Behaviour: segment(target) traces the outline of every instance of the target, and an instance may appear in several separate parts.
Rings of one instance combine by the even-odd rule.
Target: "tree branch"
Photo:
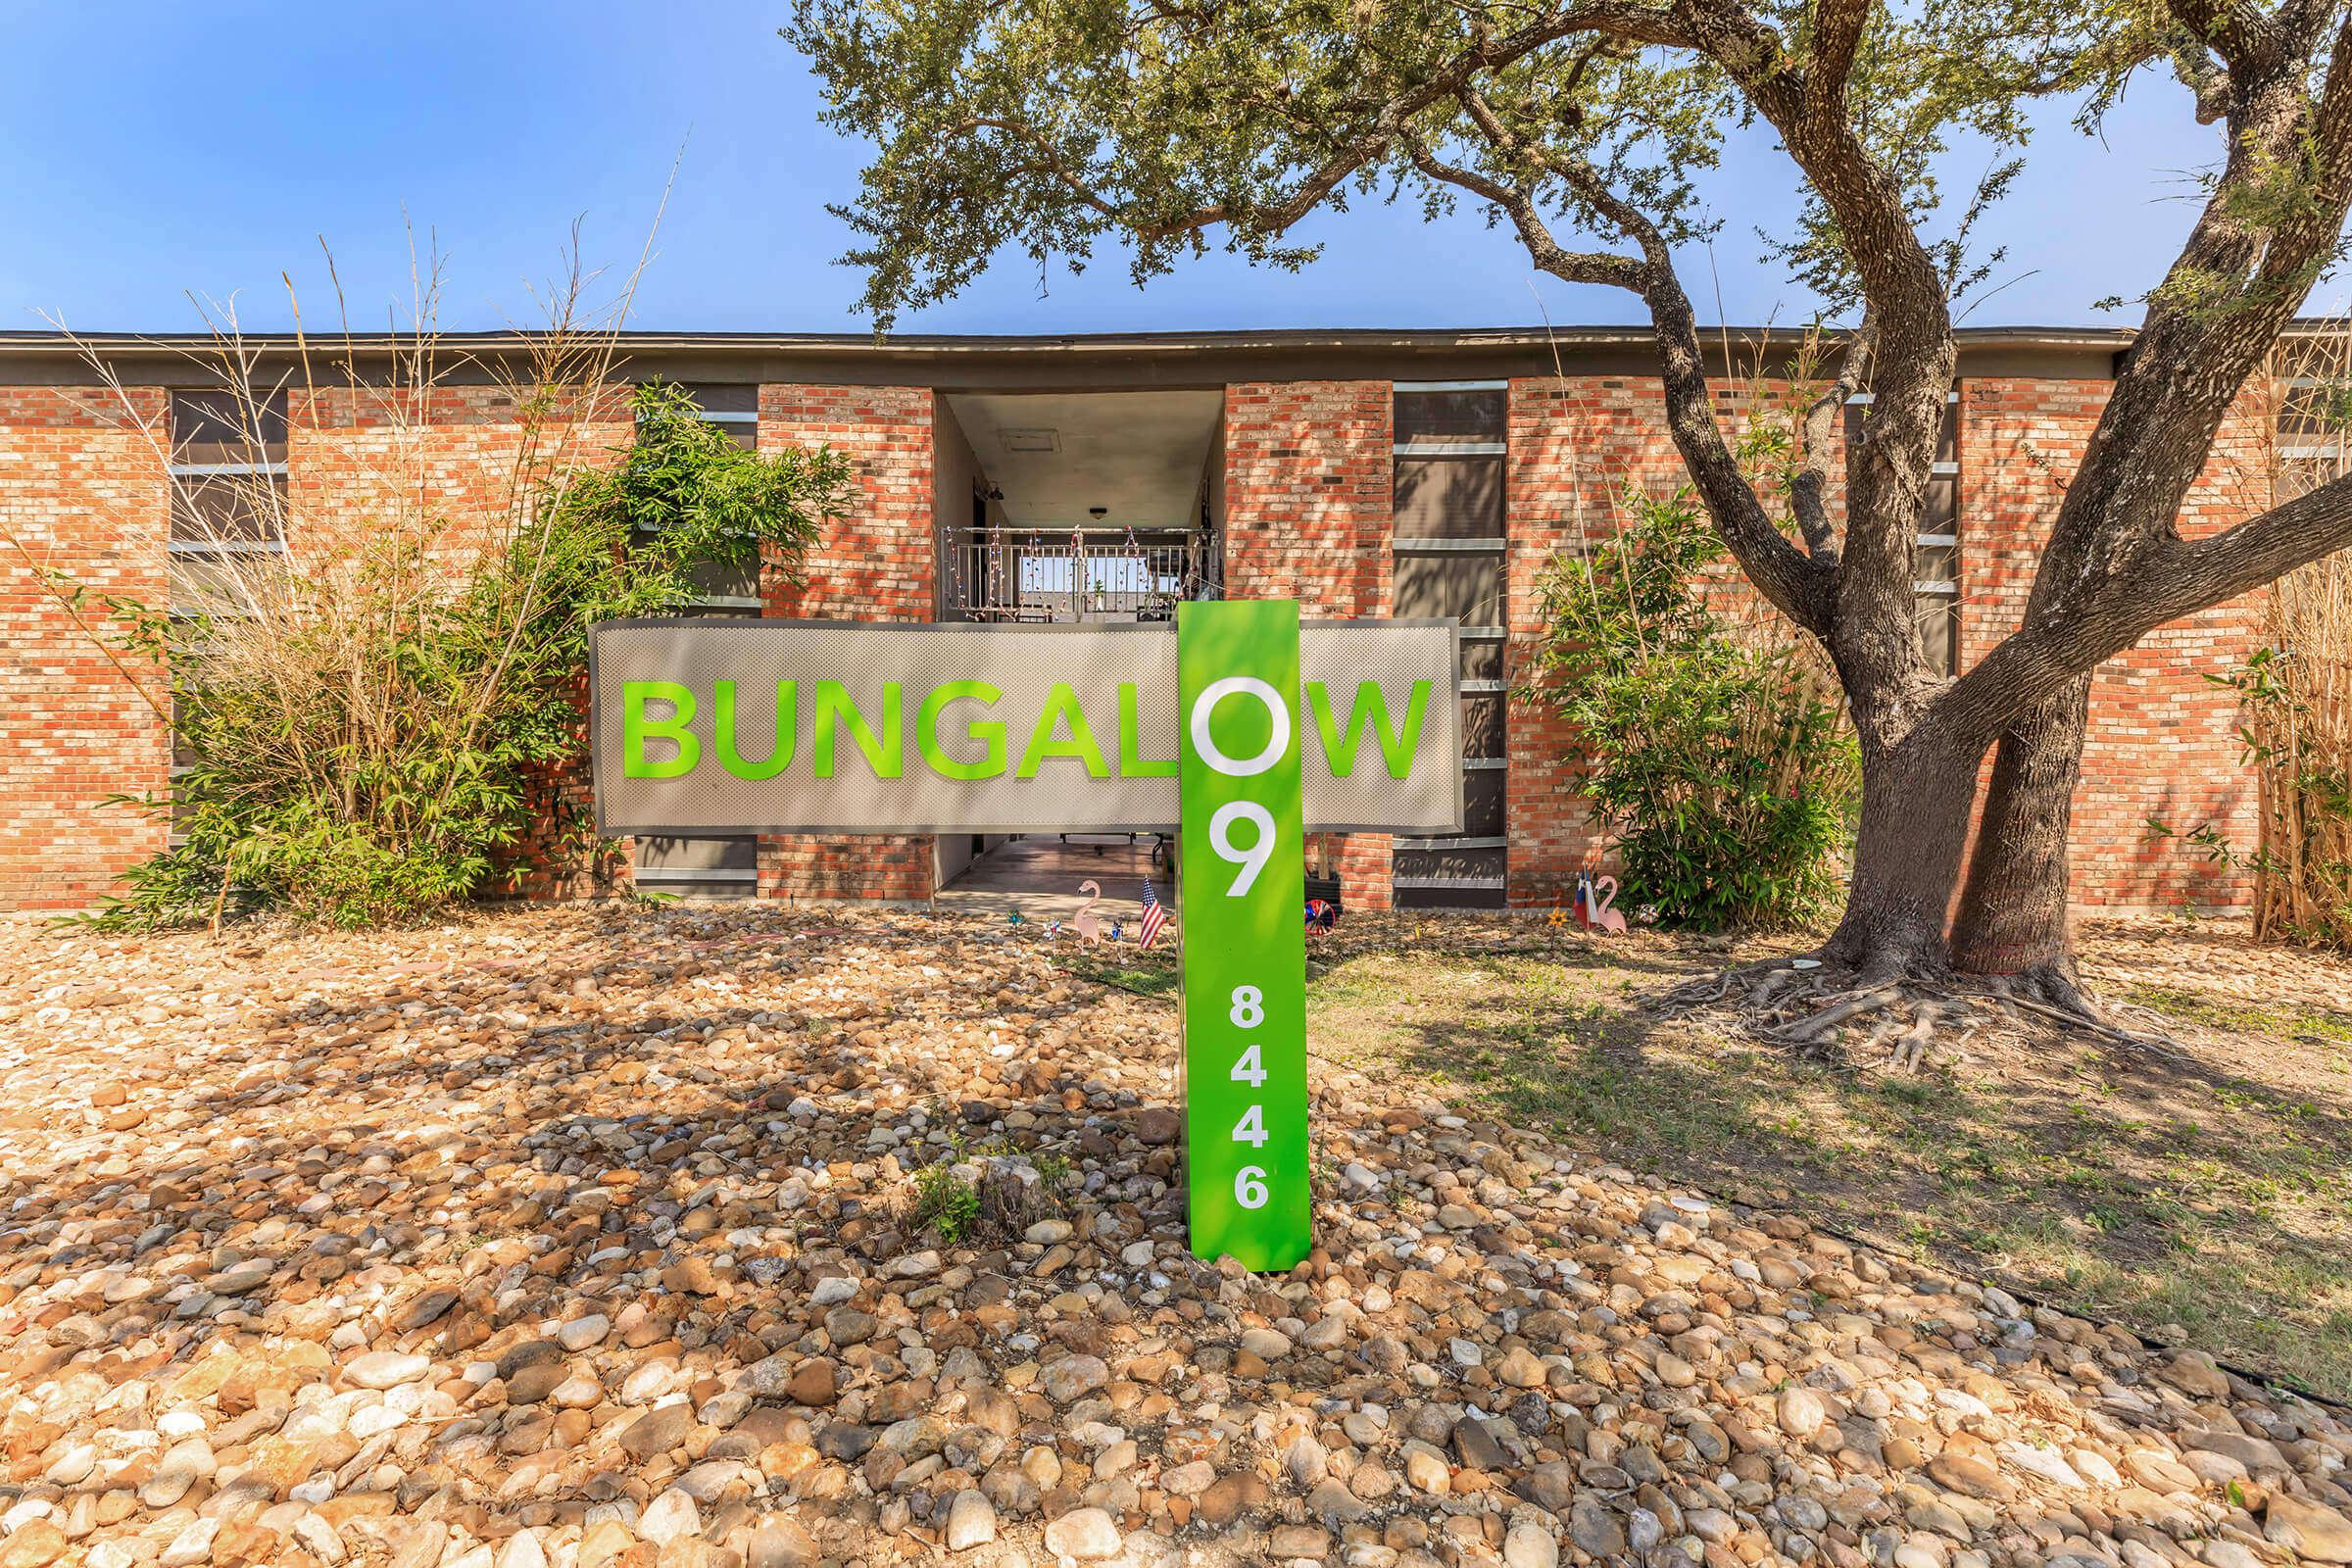
[[[1826,639],[1831,631],[1836,578],[1829,567],[1796,548],[1773,522],[1731,450],[1716,417],[1692,308],[1676,272],[1670,248],[1654,221],[1616,193],[1590,164],[1533,144],[1508,126],[1473,85],[1465,85],[1456,95],[1476,128],[1511,162],[1560,178],[1578,199],[1641,248],[1642,260],[1612,256],[1606,279],[1546,268],[1537,239],[1528,242],[1539,266],[1567,281],[1606,281],[1638,291],[1648,308],[1660,364],[1670,432],[1719,533],[1755,586],[1798,626]],[[1580,259],[1557,248],[1527,191],[1473,174],[1489,187],[1479,192],[1509,215],[1524,236],[1533,234],[1566,262]]]
[[[2057,606],[1994,648],[1952,686],[1946,699],[1953,721],[1963,732],[1989,738],[2018,713],[2059,691],[2072,678],[2132,646],[2155,627],[2196,613],[2251,591],[2303,564],[2352,545],[2352,476],[2338,478],[2208,538],[2190,543],[2169,536],[2145,545],[2130,568],[2105,580],[2093,591]]]
[[[2070,605],[2102,603],[2112,584],[2183,547],[2174,532],[2182,501],[2206,464],[2216,433],[2337,240],[2352,200],[2352,12],[2339,21],[2325,85],[2315,103],[2309,91],[2309,61],[2281,64],[2267,80],[2241,74],[2234,83],[2228,164],[2149,309],[2140,333],[2116,377],[2042,554],[2026,612],[2029,627],[2063,618]],[[2280,208],[2277,186],[2287,179],[2305,186],[2271,223],[2247,216]]]
[[[1846,345],[1839,372],[1807,409],[1801,424],[1803,455],[1791,481],[1791,506],[1810,557],[1833,567],[1838,560],[1835,532],[1828,506],[1829,456],[1834,444],[1832,438],[1844,410],[1861,383],[1877,332],[1869,316]]]
[[[1527,192],[1462,167],[1443,161],[1417,136],[1407,131],[1402,138],[1411,162],[1429,178],[1457,186],[1495,206],[1510,219],[1537,269],[1565,281],[1612,286],[1640,293],[1644,283],[1644,264],[1639,259],[1610,253],[1571,251],[1559,244]]]
[[[2352,544],[2352,476],[2337,478],[2221,532],[2193,542],[2174,542],[2157,562],[2153,625],[2222,603],[2273,580],[2290,570]]]
[[[2234,76],[2267,74],[2277,67],[2284,40],[2278,26],[2255,5],[2237,0],[2172,0],[2169,10],[2185,26],[2214,49]]]
[[[1481,74],[1500,70],[1548,45],[1579,34],[1598,34],[1616,41],[1662,47],[1690,47],[1690,39],[1663,11],[1624,0],[1590,0],[1466,50],[1410,87],[1382,103],[1366,126],[1338,146],[1280,200],[1240,211],[1225,202],[1204,204],[1188,212],[1146,222],[1109,198],[1072,168],[1052,139],[1027,122],[1004,116],[972,116],[944,128],[948,137],[993,128],[1025,144],[1038,159],[1032,170],[1054,179],[1085,207],[1122,226],[1139,242],[1162,241],[1246,218],[1252,231],[1278,237],[1319,207],[1348,177],[1398,143],[1412,117],[1451,96]]]
[[[1866,143],[1842,92],[1821,99],[1822,86],[1794,62],[1780,33],[1738,0],[1675,0],[1699,48],[1720,64],[1760,117],[1773,126],[1834,220],[1875,328],[1874,438],[1849,466],[1846,528],[1836,576],[1837,618],[1829,650],[1848,685],[1891,694],[1885,703],[1855,707],[1865,753],[1896,746],[1934,699],[1942,682],[1928,666],[1915,605],[1917,536],[1957,358],[1942,271],[1922,241],[1902,188]],[[1836,69],[1850,0],[1821,0],[1828,28],[1826,66]]]
[[[1818,0],[1815,16],[1813,55],[1804,73],[1804,114],[1817,122],[1842,119],[1845,93],[1861,36],[1872,10],[1871,0]]]

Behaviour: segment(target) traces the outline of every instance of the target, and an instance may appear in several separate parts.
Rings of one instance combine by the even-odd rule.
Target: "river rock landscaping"
[[[1379,1061],[1321,1060],[1313,1081],[1319,1251],[1290,1276],[1255,1278],[1186,1255],[1178,1172],[1175,1014],[1166,998],[1085,978],[1036,930],[908,911],[607,906],[523,910],[396,934],[107,938],[16,921],[0,929],[0,1567],[225,1564],[504,1568],[668,1565],[1304,1563],[2046,1568],[2352,1563],[2352,1415],[2178,1349],[1620,1165]]]

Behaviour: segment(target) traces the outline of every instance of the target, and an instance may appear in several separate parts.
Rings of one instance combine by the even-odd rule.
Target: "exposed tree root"
[[[2053,1030],[2086,1035],[2177,1062],[2188,1059],[2165,1037],[2125,1028],[2106,1015],[2072,973],[2050,965],[2008,976],[1867,973],[1811,958],[1781,958],[1710,975],[1657,995],[1650,1005],[1662,1016],[1698,1023],[1736,1038],[1829,1056],[1860,1070],[1915,1074],[1930,1066],[1966,1060],[1972,1042],[1995,1037],[2047,1035]]]
[[[1887,983],[1843,996],[1794,1024],[1770,1031],[1786,1042],[1801,1044],[1818,1040],[1844,1022],[1880,1011],[1899,1001],[1901,987],[1895,983]]]

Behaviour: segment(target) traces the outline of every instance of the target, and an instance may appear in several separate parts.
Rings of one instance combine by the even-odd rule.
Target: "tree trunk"
[[[2069,843],[2072,798],[2080,774],[2091,681],[2087,674],[2015,721],[2002,735],[1963,897],[1953,929],[1952,956],[1956,967],[1969,972],[2005,975],[2053,970],[2072,987],[2074,973],[2069,917]]]
[[[1918,726],[1897,748],[1864,760],[1863,805],[1846,910],[1822,956],[1856,969],[1867,983],[1902,976],[1932,976],[1947,970],[1946,925],[1965,851],[1981,748],[1971,749],[1931,721]]]

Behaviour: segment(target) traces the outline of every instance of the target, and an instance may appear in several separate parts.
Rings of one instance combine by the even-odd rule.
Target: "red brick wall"
[[[2210,822],[2239,846],[2255,840],[2255,783],[2240,759],[2235,699],[2204,677],[2237,667],[2260,641],[2260,600],[2251,596],[2160,628],[2098,670],[2074,814],[2073,895],[2077,906],[2106,909],[2244,906],[2251,893],[2244,873],[2212,863],[2180,839],[2156,835],[2147,825],[2152,818],[2183,830]],[[2019,624],[2041,548],[2106,399],[2106,384],[1972,377],[1961,384],[1961,657],[1964,668]],[[2189,538],[2216,531],[2268,505],[2269,483],[2262,416],[2249,407],[2227,422],[2203,477],[2184,506],[2180,528]]]
[[[1224,444],[1225,589],[1228,598],[1297,598],[1304,619],[1377,618],[1389,612],[1392,579],[1393,388],[1388,381],[1239,383],[1226,388]],[[1345,905],[1356,908],[1388,908],[1391,904],[1391,840],[1387,834],[1331,835]]]
[[[2259,602],[2249,598],[2161,629],[2099,670],[2076,813],[2075,898],[2081,906],[2112,908],[2240,905],[2248,896],[2244,878],[2147,829],[2151,816],[2184,828],[2211,821],[2241,845],[2253,842],[2253,780],[2239,762],[2234,701],[2203,677],[2235,667],[2259,641]],[[1686,482],[1655,383],[1638,379],[1517,380],[1512,384],[1509,471],[1511,641],[1505,665],[1514,683],[1524,676],[1542,624],[1533,585],[1544,563],[1587,532],[1606,534],[1629,479],[1661,494]],[[2102,382],[1972,378],[1964,383],[1960,440],[1961,659],[1965,667],[2019,622],[2047,530],[2107,396]],[[1515,702],[1511,715],[1508,810],[1512,905],[1543,907],[1564,899],[1579,866],[1600,862],[1601,847],[1577,785],[1572,736],[1540,706]],[[2181,518],[2184,534],[2213,532],[2268,503],[2261,415],[2251,407],[2229,425]]]
[[[1653,493],[1670,493],[1687,479],[1667,429],[1661,390],[1655,382],[1622,376],[1516,379],[1510,384],[1506,501],[1508,522],[1506,676],[1515,690],[1527,679],[1544,623],[1536,585],[1544,568],[1561,552],[1615,531],[1622,494],[1630,481]],[[1573,733],[1546,706],[1514,699],[1508,718],[1506,826],[1509,835],[1508,901],[1516,907],[1566,906],[1579,870],[1601,863],[1600,836],[1580,787]]]
[[[0,907],[31,909],[84,907],[109,891],[122,868],[165,846],[167,828],[134,810],[103,805],[108,796],[159,790],[169,779],[167,726],[42,584],[40,567],[57,568],[92,589],[161,608],[168,603],[169,488],[161,454],[166,407],[162,392],[134,388],[129,409],[103,388],[0,388]],[[154,671],[139,671],[159,700],[164,694]]]
[[[2259,640],[2259,604],[2248,600],[2165,627],[2100,671],[2078,813],[2076,898],[2090,907],[2241,904],[2244,880],[2147,831],[2150,816],[2186,828],[2210,821],[2238,843],[2252,842],[2253,784],[2239,764],[2230,696],[2202,678],[2233,667]],[[169,760],[163,727],[38,586],[36,571],[0,537],[0,907],[74,906],[104,893],[120,869],[162,844],[160,826],[99,804],[106,794],[161,786]],[[1391,607],[1392,386],[1384,381],[1238,384],[1228,389],[1222,470],[1228,591],[1236,597],[1296,597],[1314,618],[1385,614]],[[925,621],[936,614],[931,390],[776,385],[761,389],[761,441],[770,449],[824,441],[853,457],[859,500],[809,554],[805,589],[770,583],[768,612]],[[161,604],[167,597],[167,484],[151,441],[100,390],[0,389],[0,519],[34,557],[104,589]],[[1515,380],[1510,399],[1507,674],[1522,677],[1540,624],[1533,586],[1543,564],[1585,531],[1606,532],[1629,479],[1661,493],[1683,482],[1654,382],[1632,376]],[[1970,378],[1961,424],[1962,660],[1972,661],[2017,621],[2044,535],[2106,394],[2101,382]],[[493,515],[514,462],[514,413],[494,390],[446,389],[408,433],[339,390],[295,401],[288,465],[295,525],[362,519],[384,507],[422,506],[460,520]],[[1510,902],[1539,908],[1557,902],[1597,850],[1565,733],[1541,708],[1514,704],[1509,750]],[[761,893],[921,899],[933,889],[929,839],[773,839],[761,845]],[[2190,534],[2225,525],[2268,500],[2260,415],[2232,421],[2182,521]],[[1333,847],[1349,901],[1362,908],[1388,903],[1391,851],[1386,836],[1353,834]],[[587,462],[627,439],[625,418],[587,425],[575,448]],[[166,395],[139,390],[135,414],[162,433]]]
[[[287,478],[290,527],[313,537],[292,540],[293,551],[338,549],[344,535],[361,529],[377,537],[396,527],[456,567],[518,515],[511,502],[517,486],[578,467],[608,466],[619,461],[634,433],[624,386],[607,390],[602,408],[579,407],[577,419],[542,420],[534,433],[520,416],[513,393],[498,387],[449,386],[399,395],[339,386],[289,398]]]
[[[926,621],[938,616],[933,496],[933,393],[929,388],[770,385],[760,388],[760,438],[762,451],[824,444],[851,458],[858,499],[849,514],[830,520],[803,563],[804,585],[794,587],[771,570],[764,589],[769,616]],[[758,888],[761,896],[926,900],[934,890],[934,850],[930,836],[827,837],[789,834],[760,840]]]

